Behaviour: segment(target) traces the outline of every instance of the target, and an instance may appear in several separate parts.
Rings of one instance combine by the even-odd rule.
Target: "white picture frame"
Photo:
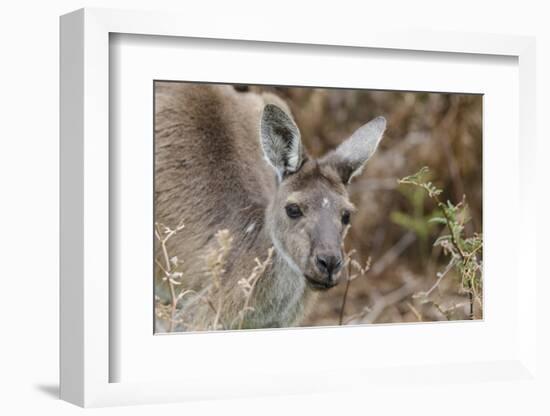
[[[202,20],[176,14],[98,9],[83,9],[61,17],[61,356],[61,398],[81,406],[98,406],[179,401],[203,398],[246,397],[257,395],[329,392],[347,389],[382,389],[398,377],[402,383],[428,388],[429,384],[453,381],[476,383],[500,380],[537,383],[535,297],[537,274],[535,256],[536,227],[534,185],[531,180],[535,167],[535,44],[533,38],[513,36],[459,33],[399,32],[363,28],[359,36],[352,28],[328,35],[322,28],[313,27],[304,34],[297,30],[280,31],[279,25],[242,20],[237,33],[234,22],[217,21],[215,25],[204,25]],[[485,55],[517,58],[519,101],[516,117],[519,130],[513,133],[520,150],[517,161],[517,200],[512,209],[518,217],[515,274],[522,269],[522,284],[514,294],[516,309],[511,313],[514,345],[502,349],[495,359],[449,361],[443,356],[434,361],[420,359],[401,368],[386,365],[361,367],[323,368],[318,371],[296,367],[297,371],[264,372],[252,380],[222,371],[213,379],[213,372],[168,380],[114,381],[112,369],[121,358],[112,347],[111,311],[115,310],[109,278],[113,261],[110,257],[110,174],[115,168],[109,151],[110,123],[110,34],[119,34],[277,43],[283,51],[287,45],[330,45],[335,50],[363,49],[400,50],[422,53],[469,55],[472,60]],[[310,338],[343,336],[328,328],[309,333]],[[345,336],[349,343],[361,335],[351,327]],[[232,334],[214,334],[218,337],[233,336],[235,347],[245,341]],[[163,344],[176,342],[175,337],[164,337]],[[401,326],[400,332],[413,331],[412,326]],[[372,336],[384,337],[382,330]],[[490,324],[492,317],[488,316],[485,323]],[[325,384],[326,379],[338,381]]]

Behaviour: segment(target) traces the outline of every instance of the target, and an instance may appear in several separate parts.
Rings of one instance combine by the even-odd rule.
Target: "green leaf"
[[[447,222],[445,218],[443,217],[433,217],[429,219],[428,222],[432,223],[436,223],[440,224],[447,225]]]
[[[441,245],[442,242],[449,242],[452,240],[452,236],[450,235],[443,235],[436,239],[433,245],[435,246],[440,245]]]

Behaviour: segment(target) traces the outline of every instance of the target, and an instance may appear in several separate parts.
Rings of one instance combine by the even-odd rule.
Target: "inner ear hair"
[[[265,157],[268,162],[275,170],[280,181],[287,175],[296,172],[303,164],[305,160],[305,153],[301,142],[300,133],[298,128],[289,114],[274,104],[267,104],[264,108],[262,115],[260,129],[260,138],[263,152]]]

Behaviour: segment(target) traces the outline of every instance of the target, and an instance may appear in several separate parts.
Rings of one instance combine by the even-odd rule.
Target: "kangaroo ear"
[[[305,158],[305,153],[301,142],[299,130],[290,115],[277,106],[272,104],[267,104],[264,108],[261,120],[260,133],[261,145],[266,159],[275,170],[280,181],[287,175],[296,172],[301,166]]]
[[[368,159],[374,154],[386,128],[386,121],[384,117],[377,117],[355,131],[352,136],[342,143],[334,150],[321,159],[321,163],[326,163],[335,167],[345,185],[356,175],[360,173]]]

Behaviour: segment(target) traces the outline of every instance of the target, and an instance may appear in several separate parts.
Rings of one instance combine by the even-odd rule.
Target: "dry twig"
[[[177,257],[170,258],[167,248],[167,241],[185,227],[182,221],[174,230],[159,223],[155,223],[155,235],[160,245],[164,261],[164,266],[156,259],[156,263],[164,274],[164,276],[162,280],[167,282],[169,288],[171,305],[169,315],[170,315],[168,332],[173,332],[176,319],[175,318],[178,302],[181,298],[176,293],[175,287],[181,283],[176,280],[176,278],[181,278],[182,274],[176,271],[179,264]]]

